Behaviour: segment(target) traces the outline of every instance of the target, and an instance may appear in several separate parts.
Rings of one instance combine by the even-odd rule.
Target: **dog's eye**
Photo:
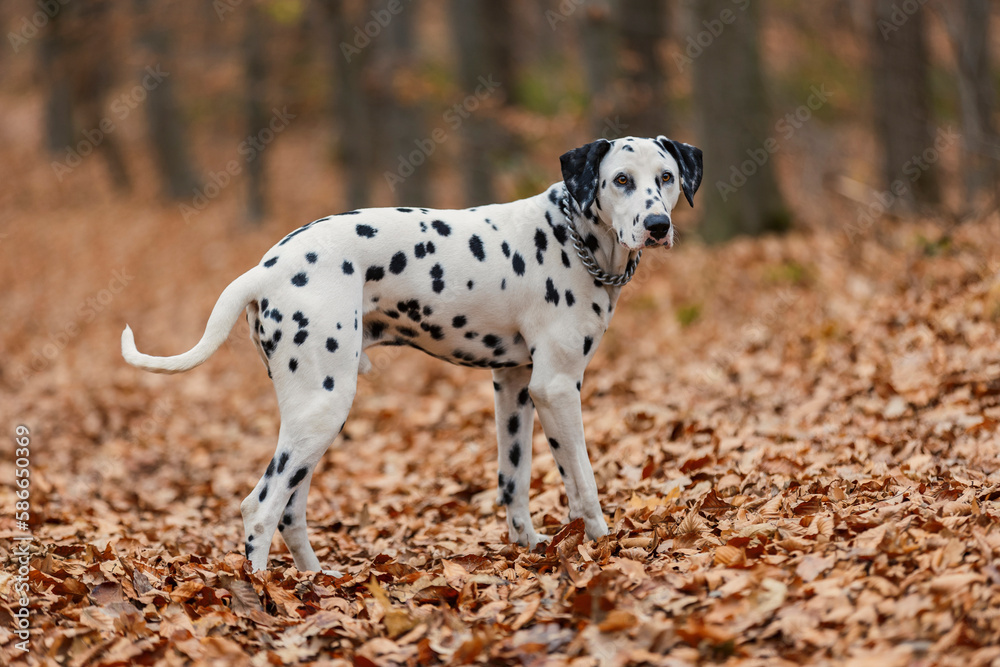
[[[664,172],[661,177],[664,184],[665,183],[669,183],[673,180],[673,176],[672,174],[668,172]]]
[[[627,176],[624,174],[619,174],[615,180],[618,184],[623,186],[628,184],[629,181]]]

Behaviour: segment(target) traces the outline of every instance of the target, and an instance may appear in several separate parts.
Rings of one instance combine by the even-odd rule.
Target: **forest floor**
[[[503,508],[495,507],[496,454],[490,375],[451,366],[409,350],[377,350],[374,373],[363,379],[344,436],[321,461],[309,497],[310,535],[322,563],[345,573],[341,578],[297,571],[277,536],[268,573],[251,573],[243,556],[240,506],[273,455],[279,420],[272,389],[242,325],[208,364],[187,374],[165,378],[131,369],[119,358],[119,333],[127,320],[145,352],[164,354],[186,350],[197,340],[219,292],[283,234],[323,213],[322,177],[276,170],[275,190],[312,193],[299,201],[276,200],[277,214],[258,230],[239,227],[235,195],[227,195],[190,224],[142,193],[119,199],[97,185],[49,192],[52,176],[12,160],[0,167],[5,182],[0,242],[3,311],[0,419],[12,454],[17,424],[30,430],[30,653],[17,649],[17,557],[13,456],[2,456],[0,662],[79,665],[178,664],[277,664],[333,658],[357,665],[464,663],[516,664],[975,665],[1000,664],[1000,240],[997,217],[948,229],[932,220],[821,230],[706,247],[682,235],[676,250],[647,253],[585,378],[582,394],[589,449],[612,535],[591,544],[567,518],[565,493],[539,428],[535,427],[531,506],[535,526],[555,538],[533,552],[507,543]],[[322,152],[289,136],[289,155]]]

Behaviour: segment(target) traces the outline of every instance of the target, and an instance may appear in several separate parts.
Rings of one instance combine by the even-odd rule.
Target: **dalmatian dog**
[[[587,537],[595,540],[608,532],[585,442],[580,393],[583,374],[609,324],[623,284],[633,275],[644,247],[673,247],[672,211],[682,192],[690,205],[702,179],[702,153],[698,148],[662,137],[595,141],[561,155],[562,181],[531,198],[455,211],[400,207],[357,210],[316,220],[290,233],[264,254],[259,264],[229,284],[216,303],[201,340],[187,353],[161,358],[139,353],[128,325],[122,333],[122,354],[129,364],[152,372],[184,372],[206,361],[226,339],[238,315],[245,309],[254,343],[275,387],[281,418],[276,451],[259,482],[242,503],[246,555],[255,571],[265,569],[274,530],[279,530],[299,570],[318,571],[321,566],[309,542],[305,518],[307,495],[317,462],[343,428],[355,395],[358,375],[372,368],[364,350],[375,345],[408,345],[448,362],[492,370],[499,451],[498,504],[505,506],[510,541],[532,548],[542,539],[533,527],[528,507],[534,411],[538,416],[567,491],[570,519],[583,518]]]

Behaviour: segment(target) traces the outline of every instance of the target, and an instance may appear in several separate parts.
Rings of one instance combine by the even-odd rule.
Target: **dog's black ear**
[[[702,152],[699,148],[684,143],[671,140],[662,135],[657,138],[657,142],[674,157],[678,164],[681,172],[679,175],[683,192],[689,204],[693,207],[693,196],[698,189],[702,180],[703,173]]]
[[[597,194],[600,162],[611,147],[611,143],[604,138],[567,152],[560,157],[563,179],[570,195],[578,202],[582,211],[586,211],[593,203]]]

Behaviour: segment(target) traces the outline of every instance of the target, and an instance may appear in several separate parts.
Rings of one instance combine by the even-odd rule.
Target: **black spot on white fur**
[[[297,486],[305,477],[308,473],[308,467],[300,467],[289,480],[289,488],[293,488]]]
[[[555,288],[554,284],[551,278],[547,278],[546,283],[546,288],[545,301],[557,306],[559,305],[560,297],[559,292]]]
[[[520,420],[519,415],[515,414],[509,418],[508,423],[508,433],[512,436],[516,435],[520,428]]]
[[[519,392],[518,397],[518,404],[523,407],[531,400],[528,388],[526,387]]]
[[[534,240],[536,248],[536,260],[540,266],[543,264],[544,257],[544,253],[548,245],[548,237],[542,229],[536,229]]]
[[[432,288],[435,293],[441,293],[445,287],[445,283],[443,279],[444,271],[441,264],[435,264],[430,271],[430,275],[432,278]]]
[[[405,253],[401,252],[397,252],[392,258],[390,262],[389,269],[391,273],[398,275],[405,270],[407,263],[407,259]]]
[[[485,261],[485,253],[483,244],[481,238],[477,235],[471,235],[469,242],[469,248],[474,257],[480,261]]]
[[[513,499],[513,493],[515,489],[515,483],[513,479],[507,480],[501,471],[498,474],[498,489],[500,493],[500,497],[498,501],[500,505],[509,505]]]

